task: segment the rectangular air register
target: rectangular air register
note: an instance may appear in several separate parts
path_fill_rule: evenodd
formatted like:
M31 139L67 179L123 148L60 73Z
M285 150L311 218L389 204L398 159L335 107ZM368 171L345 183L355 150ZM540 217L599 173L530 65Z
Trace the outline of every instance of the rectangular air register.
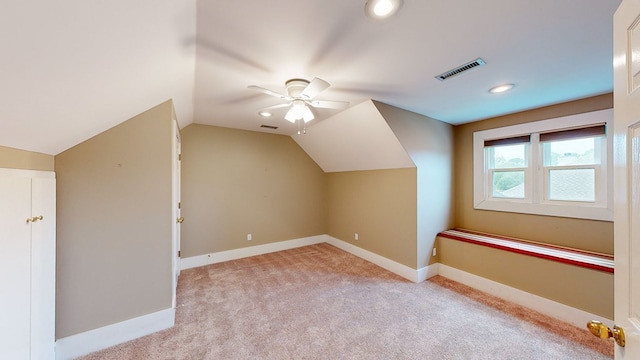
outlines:
M461 73L469 70L486 64L484 60L480 58L476 59L463 65L457 67L441 74L436 76L435 78L441 81L447 80L447 79L460 74Z
M265 125L261 125L260 127L262 128L266 128L274 130L278 129L278 127L277 126Z

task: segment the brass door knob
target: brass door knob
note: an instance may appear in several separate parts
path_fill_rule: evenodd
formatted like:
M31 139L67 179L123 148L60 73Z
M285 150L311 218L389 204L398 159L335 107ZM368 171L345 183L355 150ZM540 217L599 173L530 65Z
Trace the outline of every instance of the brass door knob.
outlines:
M181 223L179 224L183 223L184 219L184 217L180 217L176 219L177 223Z
M621 347L625 347L625 337L624 330L618 326L614 326L613 330L609 328L600 321L593 320L587 323L587 327L593 335L599 337L603 339L607 339L613 337L616 343Z

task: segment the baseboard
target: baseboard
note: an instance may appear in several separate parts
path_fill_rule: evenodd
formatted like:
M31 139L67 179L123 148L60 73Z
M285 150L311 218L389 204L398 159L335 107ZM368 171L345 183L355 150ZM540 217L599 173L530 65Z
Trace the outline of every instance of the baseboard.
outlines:
M418 281L416 282L421 282L426 280L437 275L439 275L439 263L434 263L436 264L429 265L418 270Z
M437 264L429 266L427 266L417 270L389 259L374 253L328 235L326 235L326 242L338 248L375 264L404 278L417 283L421 282L432 276L438 275Z
M65 360L72 359L97 351L159 331L172 327L175 322L175 309L171 308L110 325L78 334L63 338L56 341L56 360Z
M421 282L433 276L438 275L438 264L427 266L417 270L343 241L332 237L328 235L319 235L315 236L249 247L207 254L184 258L180 259L180 269L183 270L228 261L254 256L311 245L322 243L328 243L350 253L373 263L413 282Z
M296 239L255 246L207 254L184 258L180 259L180 269L183 270L212 264L254 256L311 245L325 242L325 235L319 235L310 237Z
M439 275L498 297L526 307L581 328L584 328L587 322L591 320L598 320L613 327L613 321L564 304L559 303L506 285L448 266L443 264L439 264Z

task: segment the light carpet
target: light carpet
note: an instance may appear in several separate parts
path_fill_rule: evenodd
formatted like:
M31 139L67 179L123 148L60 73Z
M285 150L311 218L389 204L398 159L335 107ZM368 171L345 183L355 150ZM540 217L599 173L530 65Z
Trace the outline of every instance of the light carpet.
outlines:
M438 276L419 284L412 283L375 265L327 244L319 244L182 271L179 281L176 325L172 328L83 357L84 360L103 359L463 359L613 359L613 342L594 337L589 332Z

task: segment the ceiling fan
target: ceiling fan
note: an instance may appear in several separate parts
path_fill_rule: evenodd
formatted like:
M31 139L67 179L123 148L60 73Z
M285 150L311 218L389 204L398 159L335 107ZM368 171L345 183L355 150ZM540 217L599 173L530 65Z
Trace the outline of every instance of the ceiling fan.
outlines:
M349 102L339 101L315 100L317 95L328 88L330 84L324 80L316 77L310 83L308 80L295 78L284 82L287 90L287 95L276 92L252 84L248 88L260 91L264 93L281 99L287 101L287 103L272 106L262 109L261 112L267 112L273 109L290 107L285 116L286 120L292 123L302 120L305 123L314 119L313 113L310 107L317 108L323 108L340 110L348 108Z

